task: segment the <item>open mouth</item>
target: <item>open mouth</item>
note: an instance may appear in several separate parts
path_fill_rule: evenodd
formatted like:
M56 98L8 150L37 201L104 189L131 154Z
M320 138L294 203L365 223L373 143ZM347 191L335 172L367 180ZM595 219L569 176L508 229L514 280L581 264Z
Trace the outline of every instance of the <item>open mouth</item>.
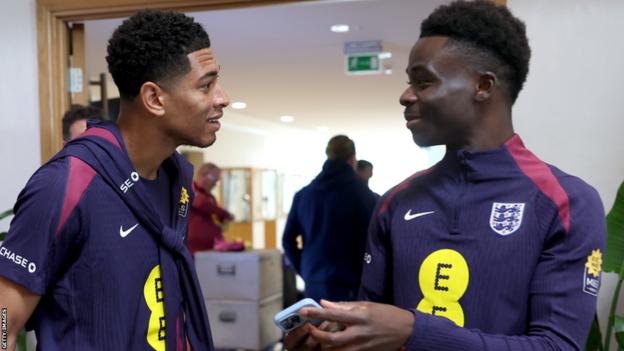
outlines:
M210 118L207 119L207 122L213 124L220 124L219 120L222 116L221 114L214 117Z

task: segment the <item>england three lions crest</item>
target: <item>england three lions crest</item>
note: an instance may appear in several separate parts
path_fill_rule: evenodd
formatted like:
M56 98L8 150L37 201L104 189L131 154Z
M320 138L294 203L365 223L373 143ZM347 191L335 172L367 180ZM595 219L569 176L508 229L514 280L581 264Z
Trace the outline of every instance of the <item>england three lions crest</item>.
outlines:
M511 234L518 230L522 223L524 208L526 203L502 203L494 202L492 208L490 219L490 227L497 233L504 236Z

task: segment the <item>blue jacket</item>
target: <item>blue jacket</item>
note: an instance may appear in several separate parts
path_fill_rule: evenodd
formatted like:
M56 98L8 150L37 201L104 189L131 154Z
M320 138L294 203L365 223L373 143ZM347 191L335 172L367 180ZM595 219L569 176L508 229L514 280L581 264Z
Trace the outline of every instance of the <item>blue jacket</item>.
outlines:
M376 202L374 195L357 176L352 167L343 161L327 160L324 164L321 173L308 185L295 194L283 236L283 246L286 254L298 273L302 276L306 283L333 283L345 286L358 286L360 282L368 224ZM301 234L303 241L303 250L298 250L296 239Z

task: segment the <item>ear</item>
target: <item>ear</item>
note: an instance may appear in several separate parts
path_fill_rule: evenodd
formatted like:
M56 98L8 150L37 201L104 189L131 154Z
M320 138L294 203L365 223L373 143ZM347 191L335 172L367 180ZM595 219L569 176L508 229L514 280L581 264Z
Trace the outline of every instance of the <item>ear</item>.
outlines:
M481 102L486 100L490 98L493 93L496 86L498 82L497 78L495 74L491 72L481 72L478 79L476 89L475 100Z
M161 116L165 115L164 97L163 99L164 90L157 84L150 81L146 81L140 88L139 97L144 108L154 115Z
M357 162L356 155L354 155L348 159L347 162L355 171L357 168Z

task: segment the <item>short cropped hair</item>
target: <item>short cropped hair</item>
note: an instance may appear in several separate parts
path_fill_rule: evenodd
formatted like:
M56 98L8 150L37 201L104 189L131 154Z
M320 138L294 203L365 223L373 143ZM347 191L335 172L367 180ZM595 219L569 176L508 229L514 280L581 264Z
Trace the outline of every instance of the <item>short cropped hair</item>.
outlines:
M525 24L517 18L504 6L497 6L492 1L479 0L475 1L457 1L439 7L430 14L421 24L421 37L438 36L449 36L448 46L460 50L468 60L477 65L479 69L491 71L496 74L500 82L505 86L511 103L513 104L522 88L528 74L531 52L526 34Z
M358 160L356 166L357 171L361 171L366 169L368 168L372 169L373 167L372 163L366 160L360 159L362 160Z
M345 135L336 135L330 139L327 145L326 150L327 160L338 160L347 161L355 156L355 145L353 141Z
M62 118L62 125L63 137L64 141L69 141L70 137L70 128L73 123L80 120L102 120L104 119L102 115L100 110L92 106L86 106L78 104L73 104L68 111L66 111Z
M114 32L108 43L106 59L108 63L108 68L119 90L121 98L127 100L132 100L139 94L140 88L147 81L165 85L173 79L190 72L190 64L186 55L195 51L210 47L210 40L208 35L201 25L185 14L168 11L162 11L144 10L137 13L123 22Z

